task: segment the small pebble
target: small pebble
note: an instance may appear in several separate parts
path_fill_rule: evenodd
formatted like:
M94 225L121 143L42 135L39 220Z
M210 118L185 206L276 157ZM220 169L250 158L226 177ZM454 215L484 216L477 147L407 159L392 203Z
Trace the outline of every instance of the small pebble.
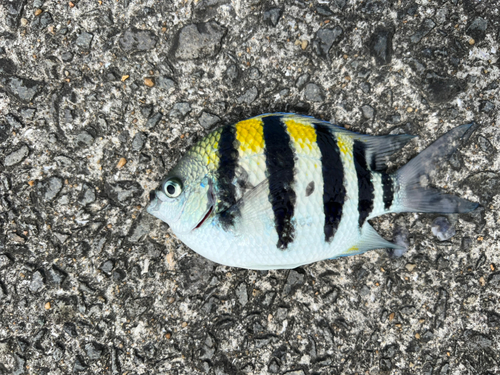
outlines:
M305 73L300 76L299 77L296 82L296 85L299 90L301 90L308 82L310 77L309 74Z
M5 157L4 161L4 165L7 166L12 166L21 162L29 155L29 149L26 145L22 145L20 148L12 152Z
M162 117L162 113L155 113L154 115L149 118L146 124L146 128L151 129L155 126L156 126L159 121L160 121Z
M81 32L78 36L75 41L75 44L79 47L84 50L89 50L94 36L92 33L85 32Z
M118 162L116 166L119 169L123 167L127 162L127 160L126 159L122 157Z
M181 324L182 328L183 328L187 327L188 323L186 322L184 322Z
M455 229L446 217L438 217L433 221L431 231L440 241L444 241L448 240L454 236L456 232Z
M317 85L313 83L308 83L305 88L305 98L310 101L315 102L322 102L324 99L324 95L322 92L321 88Z
M175 103L170 113L170 116L175 117L183 117L187 115L191 110L191 107L189 103L185 102Z
M258 94L258 89L254 86L246 90L242 95L237 98L237 102L240 103L245 103L250 104L257 98Z
M45 309L48 310L52 307L51 306L50 302L46 302L45 305Z
M39 16L43 11L42 9L36 9L35 12L35 16Z
M137 132L132 141L132 149L135 151L139 151L143 148L145 140L146 140L146 135L143 133L141 132Z
M221 41L226 32L226 28L213 21L208 21L210 22L196 24L192 23L185 26L177 33L176 37L178 41L172 52L174 57L181 60L188 60L200 58L213 57L219 52ZM151 47L155 47L153 43Z
M471 45L474 45L475 44L475 40L471 38L469 41L470 46Z
M208 129L220 121L219 117L203 111L198 121L200 125L206 129Z
M303 40L301 43L301 47L303 51L304 50L306 49L308 45L308 41L307 40Z
M416 268L416 264L406 264L405 268L410 272L411 272Z
M409 233L406 228L399 225L395 225L393 236L394 243L402 247L399 249L386 249L389 256L394 258L398 258L404 255L408 249L409 244L408 239Z
M121 78L122 83L123 82L129 78L131 76L127 75L123 75Z
M368 105L363 105L361 108L362 114L365 119L373 119L375 115L375 111L374 108Z
M412 107L408 107L407 110L408 114L409 113L413 112L413 108Z
M26 26L28 25L29 21L25 18L21 18L20 23L21 21L21 25L25 27Z
M155 84L153 79L151 78L145 78L144 80L144 84L149 87L153 87Z

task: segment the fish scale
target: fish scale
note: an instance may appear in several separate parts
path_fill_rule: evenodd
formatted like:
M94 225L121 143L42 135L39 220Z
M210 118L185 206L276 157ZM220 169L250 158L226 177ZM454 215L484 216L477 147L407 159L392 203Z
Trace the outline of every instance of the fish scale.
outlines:
M385 173L387 156L404 146L413 137L405 135L394 135L377 137L358 134L311 117L282 113L262 115L217 129L195 144L171 171L161 184L159 189L152 192L148 212L168 223L179 239L201 255L221 264L254 269L292 268L317 261L362 253L377 248L401 248L379 236L369 224L368 219L390 212L468 212L476 208L478 204L420 185L421 177L430 175L435 167L453 152L470 125L465 125L451 130L402 168L390 176Z

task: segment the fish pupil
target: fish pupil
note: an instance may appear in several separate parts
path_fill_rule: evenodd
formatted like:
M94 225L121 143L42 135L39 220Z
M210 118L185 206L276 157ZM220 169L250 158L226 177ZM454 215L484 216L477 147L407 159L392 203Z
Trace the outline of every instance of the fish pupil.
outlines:
M172 195L174 194L176 189L175 188L173 185L168 185L167 188L167 192Z

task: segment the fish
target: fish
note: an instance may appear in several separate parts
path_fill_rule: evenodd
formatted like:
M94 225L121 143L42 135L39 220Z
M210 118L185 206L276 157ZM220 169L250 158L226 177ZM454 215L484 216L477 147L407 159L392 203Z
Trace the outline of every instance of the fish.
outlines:
M413 212L430 213L467 213L477 208L478 204L454 195L447 194L429 185L429 180L436 170L458 147L472 124L459 126L444 134L427 148L395 172L387 173L389 157L415 137L407 134L376 136L359 134L322 120L291 113L269 113L217 128L192 146L163 180L158 189L151 191L147 212L168 224L172 232L187 246L202 256L222 265L258 270L290 269L319 261L360 254L373 249L393 249L401 251L403 247L381 237L369 223L370 219L389 213Z

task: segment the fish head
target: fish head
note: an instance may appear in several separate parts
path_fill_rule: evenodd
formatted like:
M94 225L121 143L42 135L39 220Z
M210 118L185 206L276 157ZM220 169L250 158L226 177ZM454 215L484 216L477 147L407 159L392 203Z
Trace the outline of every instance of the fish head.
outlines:
M167 223L175 234L185 234L190 233L200 227L213 212L215 201L212 188L212 181L207 175L208 170L204 166L198 158L193 158L187 154L172 171L167 176L162 182L157 190L150 191L150 202L147 208L147 212Z

